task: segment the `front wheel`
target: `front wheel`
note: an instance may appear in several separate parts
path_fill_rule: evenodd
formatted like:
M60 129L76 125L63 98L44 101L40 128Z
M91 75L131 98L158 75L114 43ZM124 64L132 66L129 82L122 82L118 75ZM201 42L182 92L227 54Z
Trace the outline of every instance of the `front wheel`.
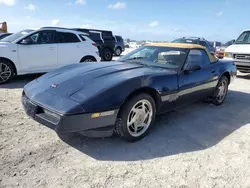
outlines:
M127 141L133 142L138 140L144 137L153 123L155 118L156 108L155 103L153 98L147 94L143 93L132 98L124 104L118 116L117 121L115 127L115 131L118 136Z
M80 62L96 62L96 59L93 57L87 57L89 56L82 58Z
M229 81L227 77L226 76L222 76L222 77L219 81L217 86L216 89L215 93L213 97L213 104L217 105L221 105L224 101L226 97L228 90Z
M14 69L13 65L9 62L5 60L0 60L0 84L4 84L11 80L14 75Z

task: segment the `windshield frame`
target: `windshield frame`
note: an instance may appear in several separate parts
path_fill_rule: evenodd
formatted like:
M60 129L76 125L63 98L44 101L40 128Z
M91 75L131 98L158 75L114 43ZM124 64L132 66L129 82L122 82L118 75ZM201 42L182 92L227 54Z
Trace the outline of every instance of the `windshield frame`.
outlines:
M189 53L189 49L187 48L174 47L164 46L152 46L148 45L150 46L142 46L130 52L117 60L118 61L129 63L135 63L146 66L153 67L161 68L163 69L175 71L179 72L184 64ZM131 56L143 50L145 48L156 48L155 52L154 53L158 50L163 49L169 49L169 53L170 52L173 51L180 51L185 53L182 61L178 67L179 68L173 68L165 66L167 64L163 64L151 61L148 61L143 58L140 58L140 56L136 57L133 59ZM163 51L159 53L163 53L165 52ZM166 52L168 52L168 51L164 51Z
M24 30L23 30L8 36L2 39L1 42L11 43L15 43L15 41L16 41L27 36L36 30L30 29L26 29ZM21 34L24 32L25 32L25 34Z

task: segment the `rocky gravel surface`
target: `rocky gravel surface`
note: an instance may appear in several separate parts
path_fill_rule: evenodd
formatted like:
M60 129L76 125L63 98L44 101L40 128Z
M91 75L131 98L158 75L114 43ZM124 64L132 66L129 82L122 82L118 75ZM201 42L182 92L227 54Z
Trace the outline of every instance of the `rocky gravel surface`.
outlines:
M157 117L155 125L150 134L144 139L135 143L127 143L115 137L102 139L91 139L76 135L69 135L60 138L54 131L37 123L25 115L20 100L23 85L36 77L34 76L20 77L8 84L0 86L0 187L5 188L9 187L40 188L44 187L55 188L65 187L70 188L84 187L88 188L115 187L113 188L158 187L189 187L193 188L198 187L206 188L217 187L235 188L239 187L250 188L250 75L241 75L232 83L224 105L217 107L210 104L200 103L181 108L173 112Z

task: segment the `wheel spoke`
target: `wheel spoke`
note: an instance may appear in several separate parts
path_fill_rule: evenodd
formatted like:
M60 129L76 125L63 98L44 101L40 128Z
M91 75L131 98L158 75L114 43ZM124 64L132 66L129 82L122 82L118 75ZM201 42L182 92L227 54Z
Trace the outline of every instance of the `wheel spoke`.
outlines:
M151 103L147 100L144 99L139 101L135 104L134 105L130 111L128 116L127 123L128 132L129 132L131 136L137 137L143 134L148 128L152 120L152 111L153 111Z

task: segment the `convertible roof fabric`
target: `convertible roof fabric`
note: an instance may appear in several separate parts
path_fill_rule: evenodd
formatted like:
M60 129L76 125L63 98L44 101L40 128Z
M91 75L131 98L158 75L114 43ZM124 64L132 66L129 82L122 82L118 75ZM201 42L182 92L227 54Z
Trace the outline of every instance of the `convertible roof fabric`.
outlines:
M147 46L151 46L166 47L180 48L193 49L201 49L205 50L209 58L212 63L217 61L218 59L210 53L206 47L196 44L179 43L151 43L149 44L144 45Z

